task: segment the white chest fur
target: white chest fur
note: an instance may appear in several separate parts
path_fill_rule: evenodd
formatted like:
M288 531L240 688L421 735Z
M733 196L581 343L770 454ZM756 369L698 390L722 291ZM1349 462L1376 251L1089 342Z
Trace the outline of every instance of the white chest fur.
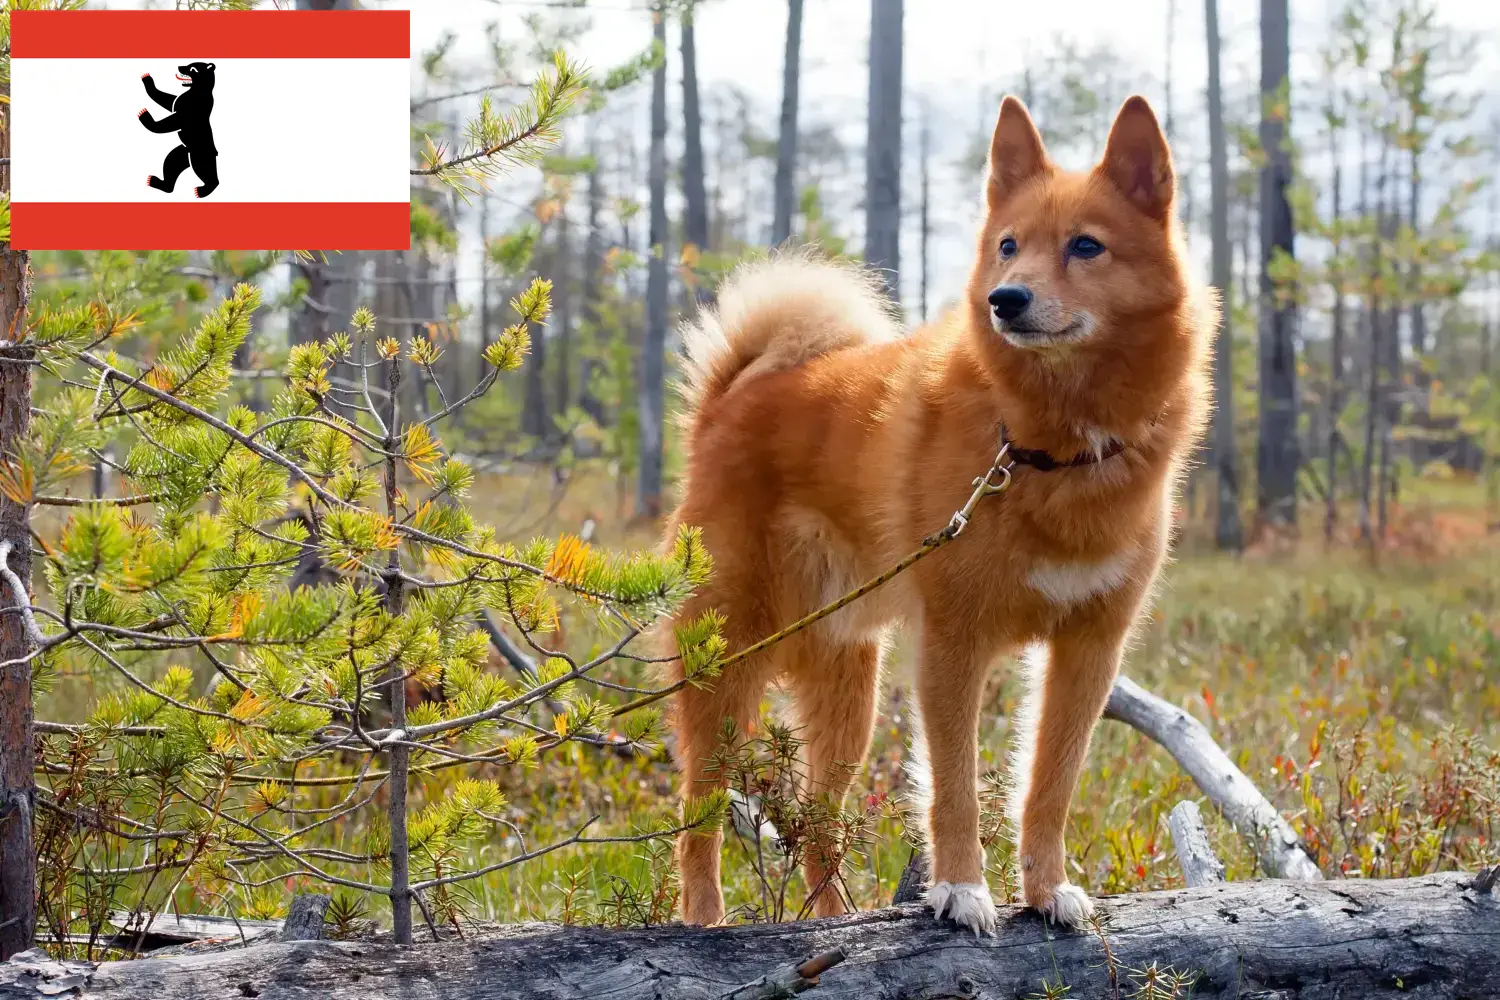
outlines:
M1135 553L1128 549L1105 559L1091 562L1038 562L1027 574L1028 586L1041 594L1052 604L1062 606L1077 604L1117 589L1128 580L1135 558Z

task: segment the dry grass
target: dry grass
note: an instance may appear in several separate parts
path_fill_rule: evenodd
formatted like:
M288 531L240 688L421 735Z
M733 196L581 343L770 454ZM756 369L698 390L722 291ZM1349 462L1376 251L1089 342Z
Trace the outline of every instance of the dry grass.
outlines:
M1184 542L1125 667L1130 676L1199 717L1298 828L1325 873L1388 877L1500 861L1500 667L1500 543L1485 534L1476 494L1450 482L1398 513L1395 542L1373 557L1347 541L1325 553L1317 522L1306 531L1314 540L1231 559L1203 549L1201 523L1184 524ZM1165 752L1123 725L1105 722L1098 731L1067 832L1073 880L1098 894L1180 885L1164 817L1173 804L1198 792ZM474 917L507 920L547 918L619 924L667 920L676 899L667 844L569 848L464 887L464 909ZM602 818L591 834L630 833L656 825L676 803L675 777L665 760L626 759L573 744L532 770L496 770L511 800L507 813L534 846L565 837L595 814ZM905 682L912 666L909 642L900 636L891 660L874 751L857 780L844 821L864 836L847 857L846 890L860 908L888 903L909 853L902 816ZM510 537L576 531L593 518L596 543L615 549L653 544L652 530L625 520L632 489L599 464L581 464L562 484L528 469L489 474L476 492L476 515ZM1015 672L1001 664L988 692L982 735L992 885L997 898L1014 900L1018 886L997 814L1010 717L1020 694ZM732 919L801 910L801 879L791 878L787 897L768 909L767 878L788 881L774 845L730 836L725 858L726 896ZM43 718L73 718L96 694L94 677L63 678L40 705ZM1212 838L1233 879L1253 876L1255 860L1228 826L1205 807ZM566 614L553 644L584 654L594 641L581 619ZM272 916L284 906L291 884L266 887L240 916ZM514 833L502 833L470 859L481 864L512 856L520 845ZM328 846L359 852L369 831L352 824L328 830ZM414 796L413 807L442 793L455 768ZM184 912L216 908L185 889L175 902ZM638 667L615 679L649 683ZM382 900L369 900L369 913L384 920ZM777 802L785 817L807 807Z
M1191 528L1125 667L1132 677L1198 716L1299 829L1325 872L1388 877L1500 860L1500 754L1500 649L1500 547L1484 534L1473 496L1449 483L1399 512L1391 544L1375 560L1350 543L1326 553L1316 524L1301 549L1228 558L1201 549ZM1105 722L1097 734L1067 835L1073 878L1098 894L1180 885L1164 817L1177 800L1199 794L1166 753L1125 726ZM597 811L611 829L624 831L671 805L675 781L665 762L610 759L577 748L518 780L511 792L535 839L566 832ZM551 856L482 888L478 902L494 918L557 917L610 919L608 905L627 883L638 893L660 888L663 860L641 848ZM863 908L888 902L909 852L900 815L905 724L902 710L912 651L899 639L890 666L876 744L848 805L869 822L870 836L849 861L848 891ZM596 519L599 542L613 547L647 543L650 535L618 518L607 473L597 469L582 473L547 517L552 530L577 530L587 516ZM1007 745L1008 719L1020 695L1015 673L1003 665L995 672L984 716L982 754L996 808ZM752 845L730 836L726 869L726 902L742 918L759 910L763 884ZM1254 860L1230 827L1207 809L1211 835L1233 878L1252 877ZM990 877L997 897L1015 899L1009 842L994 822ZM485 493L498 500L525 492L518 477Z

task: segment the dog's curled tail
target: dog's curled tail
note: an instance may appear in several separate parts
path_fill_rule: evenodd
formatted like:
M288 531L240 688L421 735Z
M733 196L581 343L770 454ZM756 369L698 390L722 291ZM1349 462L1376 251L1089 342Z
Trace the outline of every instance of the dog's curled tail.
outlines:
M840 263L805 250L779 254L740 265L719 288L716 306L703 309L695 319L685 322L681 330L687 359L682 390L688 416L724 393L739 379L794 367L819 356L850 346L894 339L901 335L900 325L875 273L854 264Z

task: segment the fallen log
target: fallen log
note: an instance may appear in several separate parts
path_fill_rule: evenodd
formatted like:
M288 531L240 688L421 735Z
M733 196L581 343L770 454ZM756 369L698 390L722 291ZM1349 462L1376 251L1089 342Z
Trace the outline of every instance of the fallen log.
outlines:
M1447 873L1404 880L1253 881L1099 899L1100 926L1075 932L1049 927L1031 910L1003 906L997 936L980 938L934 919L920 903L822 920L703 929L674 926L619 931L534 924L471 929L466 939L399 947L384 941L263 943L220 954L145 959L81 968L29 952L0 969L0 999L63 994L95 1000L142 1000L258 997L262 1000L367 1000L383 996L411 1000L583 1000L719 1000L804 990L813 1000L933 1000L938 997L1017 1000L1066 986L1068 1000L1190 995L1164 992L1160 983L1192 978L1191 997L1245 1000L1378 1000L1500 997L1500 908L1492 875ZM1158 993L1142 992L1146 977L1155 975Z

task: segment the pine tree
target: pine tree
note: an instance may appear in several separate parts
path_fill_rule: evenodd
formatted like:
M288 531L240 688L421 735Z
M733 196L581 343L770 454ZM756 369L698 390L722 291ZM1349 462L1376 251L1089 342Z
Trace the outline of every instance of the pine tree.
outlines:
M665 199L666 175L666 70L664 61L654 70L651 111L651 140L649 170L650 204L646 334L640 365L639 384L640 464L636 503L637 516L653 520L661 515L664 467L666 328L668 323L667 222ZM653 13L656 43L665 46L666 7L659 3Z
M796 201L797 140L803 0L788 0L788 15L783 63L782 96L779 126L774 194L774 215L771 242L773 246L783 245L790 237Z
M32 673L30 663L37 637L30 618L17 614L0 614L0 817L0 961L31 947L36 920L33 821L36 805L33 765ZM0 157L0 217L4 220L0 239L0 461L19 447L29 431L33 401L33 374L38 358L26 331L31 282L29 253L11 248L9 240L10 144L10 70L8 54L0 63ZM0 492L0 607L29 606L32 557L28 506ZM0 44L9 52L10 24L8 11L0 14Z
M1244 544L1240 517L1234 413L1233 338L1231 271L1232 266L1228 214L1229 182L1220 63L1221 41L1218 23L1217 0L1205 0L1208 65L1208 100L1210 158L1212 283L1220 295L1221 315L1215 350L1213 378L1216 407L1213 426L1213 459L1216 469L1217 490L1216 513L1216 543L1220 549L1237 550Z
M150 915L171 907L181 888L239 914L266 907L262 886L291 879L388 897L397 941L411 942L413 903L425 922L450 919L464 908L467 881L591 839L586 831L469 869L473 849L503 820L504 796L494 780L447 771L533 766L540 757L577 744L615 751L651 748L661 731L653 692L624 703L603 673L704 580L711 567L696 533L686 528L666 553L604 553L574 536L512 544L473 517L468 500L476 475L444 436L461 413L495 394L505 373L519 369L553 304L550 282L532 277L509 303L510 323L483 348L488 371L464 396L448 395L436 373L446 348L425 330L386 331L371 310L358 308L347 328L292 346L280 374L281 389L262 413L234 402L236 368L262 295L241 282L191 326L176 330L178 310L139 301L140 285L114 283L50 296L16 324L25 346L0 345L4 389L34 366L14 364L18 349L52 374L30 426L0 423L0 513L62 507L68 518L39 536L40 598L0 621L23 632L6 678L86 672L106 691L82 722L37 722L45 780L36 797L40 922L50 943L65 950L76 933L97 936L112 909ZM589 81L560 55L522 104L500 112L486 98L454 147L428 142L415 181L480 194L508 163L538 163ZM583 655L543 643L566 609L587 616L608 643ZM492 658L483 616L491 609L526 644L536 668L519 672ZM121 497L70 497L72 479L110 452L126 487ZM712 676L720 652L712 621L682 636L696 677ZM642 831L636 839L659 839L718 818L718 799ZM423 378L437 395L428 414L407 404L404 387ZM353 818L367 831L357 844L343 840ZM33 884L18 863L5 873Z
M900 301L900 231L901 203L903 0L871 0L871 6L865 202L865 261L880 271L890 297Z
M1261 0L1261 102L1260 147L1264 155L1260 191L1261 272L1260 287L1260 429L1257 452L1258 515L1262 523L1296 528L1299 451L1297 435L1298 412L1294 308L1285 290L1278 290L1274 276L1281 261L1292 257L1293 226L1289 192L1292 176L1288 131L1291 103L1289 95L1289 21L1287 0Z

